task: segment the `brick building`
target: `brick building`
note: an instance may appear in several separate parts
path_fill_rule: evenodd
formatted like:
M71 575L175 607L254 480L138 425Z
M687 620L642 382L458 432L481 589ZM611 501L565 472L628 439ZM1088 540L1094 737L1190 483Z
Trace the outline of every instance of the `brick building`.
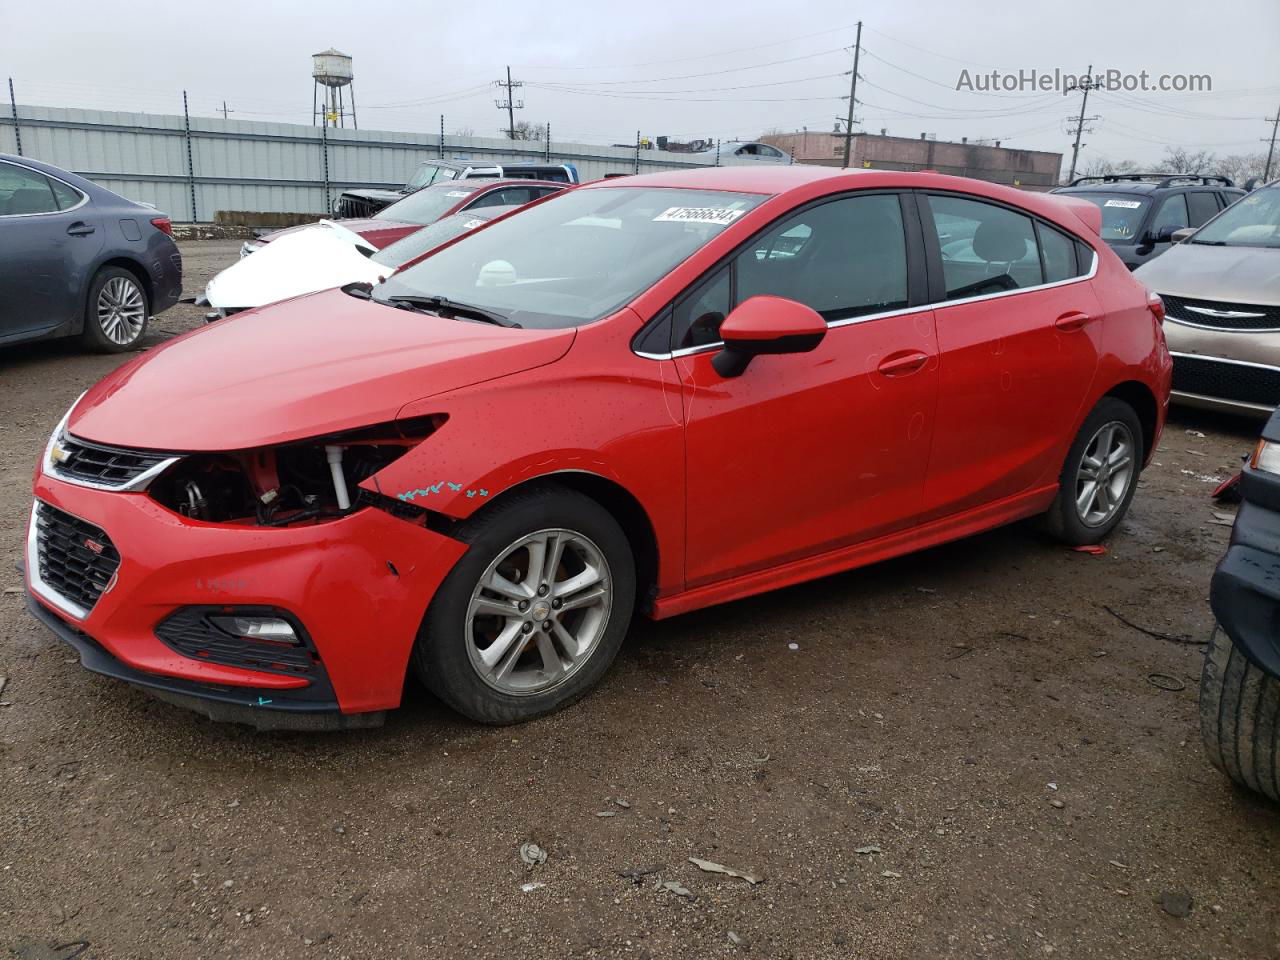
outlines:
M1060 176L1062 157L1060 153L1005 148L997 141L993 143L939 141L922 134L919 139L860 133L852 137L850 167L913 171L930 170L1042 191L1057 186ZM791 154L797 162L839 166L843 162L844 136L838 133L802 131L793 133L764 135L759 139Z

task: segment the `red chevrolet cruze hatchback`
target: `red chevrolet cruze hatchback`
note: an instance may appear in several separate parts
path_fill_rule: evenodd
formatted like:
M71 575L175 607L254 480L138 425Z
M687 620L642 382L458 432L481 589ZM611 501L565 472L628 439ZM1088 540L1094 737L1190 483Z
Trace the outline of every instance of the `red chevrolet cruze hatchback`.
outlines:
M410 664L430 689L467 716L495 724L522 720L574 701L605 674L636 612L658 619L895 556L1037 514L1069 544L1101 541L1123 517L1164 424L1171 366L1161 330L1162 309L1099 238L1096 206L943 175L791 167L707 169L614 179L555 196L456 242L376 286L352 285L243 314L174 340L126 364L86 393L56 427L36 471L25 573L33 613L78 651L84 665L215 717L269 726L368 725L399 704Z

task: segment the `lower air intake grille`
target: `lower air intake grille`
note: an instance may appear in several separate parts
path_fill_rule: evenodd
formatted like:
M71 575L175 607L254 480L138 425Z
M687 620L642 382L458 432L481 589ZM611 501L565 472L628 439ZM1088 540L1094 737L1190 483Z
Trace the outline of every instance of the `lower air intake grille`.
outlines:
M182 609L168 617L154 629L157 637L178 653L194 659L251 670L306 676L321 672L318 656L306 641L300 645L249 639L234 636L208 620L210 614L217 615L225 612L224 608L206 608L190 607ZM279 615L277 611L263 611L268 615Z
M390 205L384 201L344 194L339 197L335 213L340 218L367 218Z
M1188 393L1237 402L1274 406L1280 404L1280 369L1250 366L1201 357L1179 355L1174 357L1173 391Z
M120 560L119 553L103 530L42 502L38 505L36 517L37 552L40 578L48 588L87 611L92 609L117 571Z

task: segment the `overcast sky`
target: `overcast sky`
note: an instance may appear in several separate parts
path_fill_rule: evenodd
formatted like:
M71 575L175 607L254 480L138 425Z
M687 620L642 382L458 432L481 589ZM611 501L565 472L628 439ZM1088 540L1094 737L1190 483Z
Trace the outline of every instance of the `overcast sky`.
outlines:
M864 21L857 114L869 132L999 139L1009 146L1070 152L1065 117L1079 111L1080 98L1029 91L992 96L954 90L961 73L1104 69L1211 75L1213 93L1093 93L1087 113L1099 115L1081 158L1156 160L1166 143L1230 154L1260 152L1280 103L1280 1L1234 0L1227 4L1098 0L1053 3L926 0L891 2L736 0L732 3L651 0L641 3L424 3L233 0L139 3L0 0L0 71L13 77L19 103L180 114L182 88L188 89L193 113L213 115L225 101L237 119L309 122L311 105L310 55L332 45L353 57L359 126L370 129L436 131L443 111L448 132L466 129L493 137L505 123L490 85L510 63L526 105L517 118L552 125L553 140L631 143L638 128L647 136L754 138L770 128L828 130L845 109L856 19Z

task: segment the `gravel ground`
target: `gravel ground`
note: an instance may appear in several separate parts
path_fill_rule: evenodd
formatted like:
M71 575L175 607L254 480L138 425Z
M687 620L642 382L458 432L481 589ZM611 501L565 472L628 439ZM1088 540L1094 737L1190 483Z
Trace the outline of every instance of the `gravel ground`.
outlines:
M1201 648L1154 638L1120 623L1106 607L1152 630L1203 640L1211 629L1207 584L1230 531L1215 521L1209 478L1225 476L1251 444L1257 424L1179 413L1106 557L1069 552L1022 524L899 560L664 622L639 624L600 689L569 711L518 728L486 729L461 721L413 684L384 729L340 734L258 734L210 722L80 669L74 657L26 614L14 570L29 507L29 471L53 423L79 392L121 360L80 354L73 344L38 344L0 352L0 642L0 901L0 946L28 958L66 958L84 941L92 958L423 957L945 957L1280 957L1280 819L1274 806L1232 786L1206 763L1195 714ZM239 240L184 243L190 293L235 256ZM180 305L155 323L148 346L198 323L200 311ZM688 857L717 861L763 879L759 884L699 870ZM545 864L526 866L518 848L531 840L547 852Z

